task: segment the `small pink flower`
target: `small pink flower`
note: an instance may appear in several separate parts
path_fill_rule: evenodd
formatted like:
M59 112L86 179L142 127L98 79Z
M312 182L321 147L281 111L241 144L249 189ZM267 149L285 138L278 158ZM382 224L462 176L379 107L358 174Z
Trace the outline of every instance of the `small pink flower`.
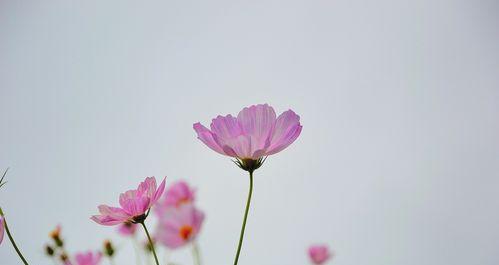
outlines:
M202 223L204 219L204 213L197 209L191 204L186 204L181 206L167 209L164 214L160 217L157 231L156 232L156 236L157 240L169 248L174 249L185 245L195 239L201 228Z
M91 251L87 251L89 252L77 253L75 256L75 260L77 265L98 265L100 262L102 255L101 253L97 252L95 253Z
M160 214L166 209L172 207L178 207L184 204L193 203L195 198L195 193L193 189L184 181L178 181L168 188L167 188L164 196L164 199L158 202L158 207L156 208Z
M309 256L313 264L320 265L325 263L330 257L330 253L327 246L323 245L313 245L308 249Z
M255 105L245 108L235 117L231 115L223 116L219 116L213 119L209 129L199 123L193 125L194 129L197 133L199 139L213 150L223 155L237 158L241 160L258 160L263 157L278 153L295 141L301 132L300 117L291 110L286 111L277 117L273 108L266 104L261 105Z
M119 201L120 207L112 207L105 205L100 205L98 208L101 215L95 215L90 218L98 224L110 226L128 222L136 223L144 220L148 211L158 200L164 191L165 185L165 178L158 188L154 177L148 177L140 184L136 190L130 190L120 195Z
M130 236L134 235L137 229L137 225L130 222L126 222L121 224L118 226L118 233L124 236Z
M4 236L5 229L4 226L4 217L2 216L0 216L0 244L2 243Z

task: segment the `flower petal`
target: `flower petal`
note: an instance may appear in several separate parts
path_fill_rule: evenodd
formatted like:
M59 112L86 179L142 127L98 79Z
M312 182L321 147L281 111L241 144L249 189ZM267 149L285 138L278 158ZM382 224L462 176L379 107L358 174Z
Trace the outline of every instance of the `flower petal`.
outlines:
M215 141L216 139L223 141L226 139L230 139L238 136L242 134L242 131L238 122L236 118L229 114L230 115L224 116L217 116L217 118L213 119L211 125L210 125L212 133L216 135Z
M232 151L235 155L236 156L242 159L247 158L252 158L252 149L251 151L252 143L252 138L249 136L245 135L241 135L231 139L226 139L224 143L224 150Z
M150 202L151 202L150 198L144 196L144 197L137 198L128 200L125 203L123 210L127 212L126 213L133 217L141 215L146 213L146 211L151 207Z
M146 197L151 198L153 197L155 192L156 192L157 186L156 179L153 177L148 177L142 182L141 182L137 189L137 196L145 195Z
M214 138L214 137L213 133L204 126L198 122L193 125L193 127L196 132L198 136L199 141L200 140L206 145L213 150L223 155L227 155L226 154L223 150L217 143Z
M300 117L293 112L292 110L288 110L280 115L277 119L272 135L270 142L270 145L267 150L266 155L271 155L283 150L284 149L297 139L301 132L302 128L299 121Z
M253 152L259 149L262 149L269 145L269 139L276 120L276 116L275 112L273 108L267 104L261 105L255 105L245 108L238 113L237 119L245 135L251 136L252 148L252 152Z
M165 185L166 177L165 177L155 192L151 199L151 203L150 201L151 206L153 205L159 200L165 189Z

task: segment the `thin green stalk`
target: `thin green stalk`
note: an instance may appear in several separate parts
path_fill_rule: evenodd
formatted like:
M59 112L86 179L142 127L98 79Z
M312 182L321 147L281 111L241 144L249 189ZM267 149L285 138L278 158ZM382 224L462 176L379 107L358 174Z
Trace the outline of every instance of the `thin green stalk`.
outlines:
M198 243L194 241L192 244L192 250L194 262L195 265L201 265L201 260L200 255L199 248L197 244Z
M155 249L154 244L151 238L144 221L142 221L141 224L142 225L144 229L150 244L151 248L152 251L155 259L156 265L159 265L159 263L157 255Z
M240 253L244 237L245 229L248 215L250 206L253 189L253 172L249 170L250 182L249 193L248 195L245 212L242 227L241 229L239 242L234 262L234 265L237 265L238 263Z
M29 265L28 263L20 251L12 236L7 224L5 217L3 217L4 227L9 239L18 255L22 261L25 265Z

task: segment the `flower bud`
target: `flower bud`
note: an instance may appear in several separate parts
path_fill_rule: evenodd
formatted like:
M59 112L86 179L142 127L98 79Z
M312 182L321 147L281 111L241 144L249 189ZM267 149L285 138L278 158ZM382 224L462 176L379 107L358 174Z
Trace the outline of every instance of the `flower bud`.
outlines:
M61 227L59 226L58 226L53 230L51 231L49 235L53 240L57 248L58 247L63 247L64 243L60 236L61 231Z
M55 252L53 248L54 247L49 246L51 245L46 245L45 249L45 253L49 256L53 256Z
M69 260L69 258L67 254L66 253L62 253L60 256L61 261L65 264L67 264L67 263Z
M105 240L104 243L104 254L109 257L112 257L114 255L115 251L115 250L110 240Z

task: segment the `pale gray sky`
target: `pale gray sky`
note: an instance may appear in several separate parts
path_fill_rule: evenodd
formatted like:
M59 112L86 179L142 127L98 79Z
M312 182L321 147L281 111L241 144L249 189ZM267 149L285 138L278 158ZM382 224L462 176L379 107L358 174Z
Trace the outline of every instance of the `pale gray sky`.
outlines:
M498 5L496 1L394 1L323 0L211 1L75 1L61 0L27 1L1 0L0 11L0 168L11 167L6 187L0 191L0 203L8 217L15 236L32 265L52 264L41 251L48 233L56 224L61 223L71 251L98 248L104 238L115 238L123 250L117 264L134 264L130 244L116 236L112 228L98 226L88 219L100 203L117 203L117 194L134 186L146 176L168 176L169 181L184 178L198 188L199 205L208 214L200 241L205 265L232 264L246 197L248 177L228 160L198 142L191 125L198 120L206 124L217 114L237 113L242 107L257 103L270 103L279 113L291 107L302 117L302 136L288 149L272 157L255 174L255 193L240 265L308 265L305 250L310 243L327 242L337 253L334 265L387 265L498 264L499 230L499 62ZM20 264L8 241L0 245L0 264ZM170 255L184 265L191 264L188 249Z

